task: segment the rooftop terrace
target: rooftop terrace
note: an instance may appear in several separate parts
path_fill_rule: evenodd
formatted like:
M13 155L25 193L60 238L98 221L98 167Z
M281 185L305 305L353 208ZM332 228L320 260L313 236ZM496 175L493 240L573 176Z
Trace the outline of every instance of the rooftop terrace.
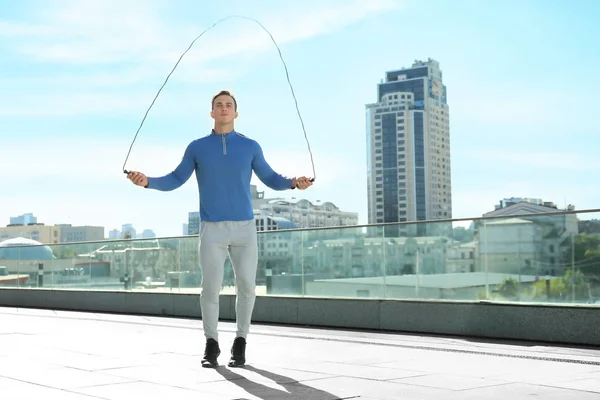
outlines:
M600 350L551 346L527 342L496 343L463 338L441 337L314 329L284 326L254 325L248 341L248 366L236 369L222 366L217 369L204 369L200 365L204 342L201 321L189 319L85 313L19 308L0 308L0 339L0 391L2 399L119 400L142 399L213 400L319 400L342 399L378 400L560 399L593 400L600 398ZM221 365L226 364L228 350L235 331L232 323L222 322L221 327Z
M584 222L600 219L600 209L517 215L528 224L515 223L512 216L321 229L260 231L256 300L247 352L249 365L242 369L202 369L200 363L204 347L199 297L202 272L198 263L198 236L71 243L4 246L0 256L0 400L29 399L227 399L234 400L263 399L360 399L364 400L457 399L600 399L600 234ZM221 323L221 363L225 366L234 333L235 295L231 265L226 267L219 312ZM51 256L39 259L41 247Z

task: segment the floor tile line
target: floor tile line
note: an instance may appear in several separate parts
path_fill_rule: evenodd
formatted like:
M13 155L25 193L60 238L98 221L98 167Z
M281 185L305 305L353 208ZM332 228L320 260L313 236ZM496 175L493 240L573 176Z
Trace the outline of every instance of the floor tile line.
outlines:
M252 332L253 335L261 336L298 339L318 341L334 341L339 343L362 344L377 346L388 347L444 352L478 355L497 357L525 359L549 362L579 364L600 366L600 361L582 360L566 358L527 355L521 354L511 354L495 352L475 350L447 348L425 345L412 345L396 343L370 342L359 340L344 339L337 337L311 337L307 335L260 332ZM85 321L95 321L109 323L150 326L176 329L197 330L201 331L202 329L196 326L182 326L175 324L156 323L132 321L102 320L104 319L90 319L86 318ZM72 319L84 321L84 319L66 316L62 316L23 314L18 314L8 313L14 315L48 318L55 318ZM235 333L235 328L230 329L221 329L222 332ZM140 317L137 315L130 315L133 317Z

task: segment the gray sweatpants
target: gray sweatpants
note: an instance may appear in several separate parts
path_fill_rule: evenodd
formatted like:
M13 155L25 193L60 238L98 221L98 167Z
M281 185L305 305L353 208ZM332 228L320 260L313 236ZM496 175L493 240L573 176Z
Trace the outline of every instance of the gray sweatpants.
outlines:
M237 337L246 338L248 334L255 301L255 292L258 255L256 226L254 220L244 221L202 222L199 237L199 255L202 272L202 288L200 300L204 332L206 339L212 338L218 341L218 333L217 328L219 312L219 296L224 274L224 264L228 253L233 267L236 286L236 301Z

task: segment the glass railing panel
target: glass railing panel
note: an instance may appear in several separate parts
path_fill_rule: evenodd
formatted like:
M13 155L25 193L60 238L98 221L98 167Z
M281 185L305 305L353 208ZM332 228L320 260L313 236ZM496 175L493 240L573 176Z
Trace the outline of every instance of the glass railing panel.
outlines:
M256 292L258 296L268 295L283 296L301 296L305 294L304 278L312 273L306 264L306 255L304 245L304 237L305 231L297 230L261 231L258 235L258 252L257 287Z
M179 245L186 239L182 238L159 238L92 242L26 246L11 248L0 248L0 268L0 285L5 286L6 277L14 276L15 266L21 279L19 287L30 288L93 290L166 290L179 289L180 283L173 287L172 273L180 273Z
M414 299L593 305L600 305L600 212L560 212L467 220L436 221L330 228L264 231L258 233L258 264L256 280L258 296L301 296L331 298ZM109 290L146 291L200 294L202 274L199 261L198 236L106 241L44 245L0 245L0 287L75 290ZM235 281L231 261L227 257L221 294L235 294Z
M33 260L27 260L21 252L22 248L19 246L14 246L10 246L0 247L0 287L17 288L27 288L36 286L38 277L37 268L38 263L35 262L38 256L31 257ZM34 250L39 252L39 249Z
M167 284L164 289L173 292L192 294L199 294L201 285L202 275L199 260L199 240L197 235L187 236L170 239L169 242L170 247L177 249L173 257L177 257L177 263L173 264L173 267L166 269L167 279L166 277Z
M473 285L477 285L485 280L483 274L478 273L476 268L478 260L472 230L472 221L441 221L435 222L388 225L385 229L386 259L386 298L397 299L474 300Z
M478 221L478 232L480 232L480 253L483 258L490 286L487 300L529 303L573 304L600 304L600 213L579 213L567 214L558 213L552 214L525 216L516 216Z
M314 297L375 298L385 298L385 246L382 226L370 226L368 227L346 227L342 228L309 230L303 232L302 258L304 263L304 284L306 296Z

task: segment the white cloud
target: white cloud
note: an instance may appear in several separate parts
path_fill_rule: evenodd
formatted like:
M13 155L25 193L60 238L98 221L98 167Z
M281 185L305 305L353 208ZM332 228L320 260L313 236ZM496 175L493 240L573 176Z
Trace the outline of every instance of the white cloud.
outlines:
M119 2L117 7L109 1L91 1L68 1L61 7L42 11L39 16L41 22L36 25L31 24L5 23L0 26L0 35L23 36L30 39L20 46L20 51L39 60L66 63L100 65L112 63L130 63L161 62L172 66L194 38L220 18L205 22L203 27L171 23L161 17L162 3L143 1ZM264 15L256 18L272 33L279 45L332 32L378 13L399 7L401 3L397 0L374 0L367 2L363 1L324 3L306 3L286 4L285 8L274 10L254 10L254 14ZM184 63L212 60L243 52L263 50L275 50L269 36L254 22L234 17L213 28L197 41L184 59ZM30 37L44 32L44 37Z
M31 211L46 223L100 224L110 230L130 221L139 229L152 228L160 235L180 234L180 227L187 217L187 212L197 210L197 190L194 176L178 191L167 193L142 190L128 183L121 169L132 136L127 135L121 139L104 140L102 133L74 141L49 136L32 146L24 142L10 144L4 156L0 176L4 188L0 190L0 221L8 221L8 217ZM599 193L596 185L582 186L576 183L553 183L553 174L542 179L521 177L504 182L493 180L455 182L453 186L453 217L458 218L477 217L493 209L500 199L513 196L537 197L563 205L573 203L579 209L595 207ZM366 222L365 207L366 203L365 172L363 165L325 148L313 149L317 175L315 185L307 191L277 192L270 190L255 177L251 180L270 197L299 197L311 200L334 201L342 210L360 212L361 222ZM144 140L134 146L127 167L156 176L170 172L180 162L187 140L180 138L162 145L150 144ZM264 149L266 159L276 171L289 176L312 174L309 152L304 148L290 151L267 145Z
M15 37L30 36L47 35L51 35L56 33L56 29L49 26L45 26L33 24L29 24L18 22L10 21L0 21L0 36Z
M3 45L43 68L49 63L51 72L64 65L67 72L46 73L0 81L0 91L11 94L0 101L0 116L69 116L94 113L111 117L128 113L141 117L169 71L193 38L214 21L169 24L162 12L168 3L139 1L115 2L105 1L62 1L59 7L39 11L36 23L5 22L0 25L0 37L11 37ZM155 228L159 234L179 233L179 225L186 220L187 212L197 208L197 191L194 182L189 182L183 189L167 194L140 190L127 182L120 170L133 134L133 130L121 140L96 132L93 138L84 133L78 142L51 134L34 146L13 142L8 146L12 154L2 160L9 168L0 168L0 180L16 189L0 200L1 219L24 212L34 212L48 223L59 222L102 224L109 229L131 221L140 229L146 227ZM153 109L162 115L206 108L192 89L180 91L176 83L199 83L229 79L243 73L244 59L233 65L217 62L230 55L244 55L246 60L265 52L274 57L278 55L267 34L251 21L230 20L206 34L186 56L171 79L167 89L178 89L177 102L159 101ZM272 32L279 45L326 34L400 5L397 1L380 0L371 2L338 0L325 3L301 2L260 10L256 6L252 13ZM285 197L295 195L314 200L342 199L335 203L350 211L359 211L365 197L353 185L358 182L360 191L365 185L363 166L314 147L317 176L315 186L302 194L286 192ZM146 139L136 143L127 166L154 175L168 173L180 161L185 144L183 140L163 147L148 145L149 131L140 133ZM265 148L265 156L275 170L287 175L312 175L310 157L303 142L298 151L280 151L276 148ZM255 177L252 181L269 192ZM346 196L340 186L348 186ZM53 215L61 219L52 222Z
M10 94L0 105L0 116L68 115L115 112L140 111L137 105L147 105L192 39L213 22L205 19L200 23L174 21L163 16L171 5L167 2L134 0L123 2L92 0L83 2L70 0L58 2L58 6L37 11L35 23L5 22L0 25L0 37L8 36L12 39L4 45L38 64L48 63L67 67L70 73L48 73L0 79L0 90ZM166 89L179 91L178 83L188 85L229 80L243 74L245 62L259 54L270 51L276 57L276 50L267 34L255 22L232 19L206 33L185 56L170 79ZM276 9L255 7L252 14L271 31L279 45L329 33L386 10L399 7L399 0L375 0L370 2L358 1L338 1L326 3L308 2L288 3ZM216 63L231 55L246 55L244 59L238 58L235 64Z
M460 91L455 94L450 101L450 114L451 124L459 126L478 124L483 128L483 135L488 130L496 132L500 128L506 136L518 134L539 133L543 131L546 138L550 136L562 138L569 133L577 133L577 129L586 132L594 132L600 128L600 124L597 118L574 118L573 115L593 115L595 102L593 96L594 91L581 92L580 88L558 81L549 86L545 82L542 86L538 81L525 81L503 82L499 85L486 84L479 82L476 87L466 81L455 82L460 86Z
M499 203L501 199L514 196L522 196L526 197L533 189L528 182L512 181L484 185L474 185L470 181L465 183L464 187L457 185L453 188L452 200L453 204L453 218L466 218L479 217L488 212L494 210L494 205Z
M20 117L35 116L68 116L95 113L104 113L111 112L120 114L126 112L135 110L141 112L141 104L145 104L149 102L150 95L145 96L137 95L127 98L120 97L116 95L96 94L89 93L67 94L49 94L45 93L31 98L19 94L7 99L5 103L0 107L0 116L16 116Z
M139 229L152 228L160 235L180 234L181 223L187 220L187 212L197 210L198 204L197 188L194 174L184 186L176 191L167 193L143 190L129 183L121 170L132 136L118 140L104 141L101 134L93 138L84 138L76 142L64 139L51 137L38 141L34 147L24 142L10 144L4 156L0 176L3 187L0 191L0 221L8 221L9 217L28 212L32 212L47 224L57 223L92 224L104 226L109 230L130 222ZM252 183L257 184L260 190L266 190L270 197L287 197L298 196L312 200L330 200L341 193L339 185L354 181L360 168L339 156L316 152L317 181L314 187L304 192L273 192L253 176ZM160 176L173 170L180 162L187 143L183 139L164 145L139 143L134 146L127 168L141 171L151 176ZM273 147L265 150L266 159L277 172L291 176L303 174L312 176L308 151L303 150L282 152ZM357 189L350 187L349 192L354 193ZM353 207L348 211L359 211Z
M69 1L65 7L42 13L43 26L29 27L33 30L57 28L57 34L49 36L49 43L32 43L23 49L25 53L41 59L71 63L87 63L100 64L118 62L160 61L173 64L192 40L216 21L204 21L206 25L202 28L169 24L160 15L161 7L158 2L136 1L119 2L118 7L106 1ZM331 3L297 3L275 11L258 9L253 13L265 15L257 18L273 35L279 45L335 31L377 13L399 7L401 3L397 0L372 0L368 1L342 1ZM274 49L270 38L256 23L234 17L213 28L195 43L193 50L186 55L186 63L193 61L207 61L243 52Z
M336 31L373 15L400 7L402 2L398 0L377 0L365 1L359 0L351 1L346 0L337 2L304 2L288 5L287 9L273 11L265 14L264 18L257 18L266 29L270 31L279 46L296 41L302 40ZM237 27L230 35L226 35L225 40L231 45L225 46L215 45L207 52L197 52L191 57L201 60L207 60L250 51L276 51L270 37L254 22L248 21L244 23L237 23Z
M600 166L596 157L589 157L583 154L563 152L525 151L521 149L515 150L503 150L475 149L470 153L490 164L497 162L505 163L504 165L516 167L525 167L529 170L534 169L541 169L555 172L566 171L596 171L600 170Z
M326 185L333 184L340 179L352 177L364 170L363 165L359 165L340 155L331 154L324 151L315 151L313 148L313 157L315 165L316 178L315 182L321 185ZM301 149L297 151L279 151L275 149L265 154L265 158L274 170L284 175L292 177L297 176L302 176L313 177L313 171L308 150ZM255 177L253 183L262 184Z
M18 179L41 178L45 176L62 176L66 179L88 178L95 179L112 179L119 175L134 133L119 139L104 140L102 134L94 134L95 138L63 139L51 136L44 139L37 139L35 147L26 141L10 143L3 157L3 164L11 167L0 169L0 180L4 181L15 178L14 171L19 170ZM150 175L154 175L168 173L177 166L181 159L188 142L196 138L191 138L187 141L181 138L175 142L172 138L161 145L135 142L126 167L140 170ZM313 150L317 179L320 184L330 184L343 177L349 177L363 173L363 167L340 155L328 153L326 149L320 150ZM265 158L274 170L290 177L303 175L312 177L312 166L308 150L302 149L295 151L286 150L282 151L275 147L263 148ZM257 178L253 177L252 183L263 185ZM41 163L32 163L31 160L39 160Z
M25 54L33 56L41 60L74 63L85 63L104 64L130 60L142 54L153 51L153 49L168 46L169 28L161 19L159 10L156 2L137 0L119 2L100 0L81 1L71 0L61 2L60 6L43 8L37 12L39 23L35 25L28 24L29 29L33 31L45 30L48 34L43 37L28 41L20 50Z
M100 90L95 92L82 90L71 92L48 93L44 92L33 96L29 94L11 93L0 100L0 116L36 117L41 116L57 116L61 117L94 114L106 117L111 117L126 115L141 119L147 109L156 95L156 89L139 90L127 92ZM198 95L191 92L179 92L174 102L171 98L167 100L167 95L164 91L156 101L150 114L152 118L157 112L163 116L180 115L184 114L197 113L199 109L208 115L206 99L200 99Z
M18 179L41 178L48 176L59 176L68 179L88 178L96 180L118 177L133 136L133 132L130 136L124 136L121 141L116 139L104 140L100 134L94 138L82 137L76 140L50 136L44 139L37 139L35 147L24 141L19 143L13 142L9 144L7 154L3 156L3 163L11 167L0 169L0 180L7 180L15 177L14 171L19 170ZM181 160L185 147L179 147L175 145L156 146L136 143L131 153L129 166L137 164L144 169L150 168L153 173L175 167L177 162ZM41 161L32 164L31 160ZM27 153L27 157L22 156Z
M173 64L192 40L213 23L206 20L206 26L201 28L187 26L169 25L160 16L158 6L145 2L126 2L125 10L121 1L115 14L115 7L104 2L73 2L70 6L48 15L53 24L59 24L67 35L76 35L80 40L57 43L56 47L40 46L29 47L28 52L44 59L62 60L68 62L87 62L100 63L114 61L130 62L138 60L158 61ZM279 45L335 31L377 13L398 7L400 2L390 0L373 0L368 2L361 1L329 3L315 3L294 5L268 12L254 11L265 16L256 18L272 33ZM185 57L185 63L212 60L243 52L263 50L275 50L268 35L254 22L232 18L213 28L194 44L194 48Z
M475 185L472 180L466 181L461 185L454 185L453 190L453 218L464 218L479 217L486 213L494 210L494 205L498 204L501 199L513 197L525 197L540 198L546 201L554 202L559 208L564 208L569 204L574 204L578 210L597 208L596 200L600 191L595 185L583 186L575 182L557 183L552 181L552 174L542 179L528 179L522 177L518 180L493 181L479 182Z

